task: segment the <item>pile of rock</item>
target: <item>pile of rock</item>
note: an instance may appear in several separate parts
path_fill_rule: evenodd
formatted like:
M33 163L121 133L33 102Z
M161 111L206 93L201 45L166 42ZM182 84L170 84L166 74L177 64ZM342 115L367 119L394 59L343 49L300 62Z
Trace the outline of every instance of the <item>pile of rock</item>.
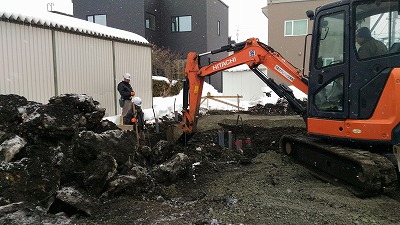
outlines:
M186 174L190 168L190 162L188 157L182 153L182 148L166 141L159 141L152 149L148 146L137 147L135 135L132 131L122 131L111 122L102 120L105 114L105 109L88 95L66 94L50 98L48 105L32 102L21 96L15 95L0 95L0 223L13 221L14 225L29 220L34 220L49 212L66 215L79 213L90 215L94 206L102 199L125 194L140 198L156 196L159 184L173 182ZM53 219L50 223L57 223Z

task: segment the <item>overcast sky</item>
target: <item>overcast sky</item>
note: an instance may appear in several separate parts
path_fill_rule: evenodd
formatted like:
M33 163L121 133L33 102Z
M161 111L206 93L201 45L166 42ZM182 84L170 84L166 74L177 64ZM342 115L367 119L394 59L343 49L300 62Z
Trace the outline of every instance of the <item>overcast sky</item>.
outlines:
M267 43L268 25L268 20L262 12L263 7L267 6L267 0L221 0L229 6L229 36L231 36L233 40L238 41L243 41L251 37L259 38L261 42Z
M229 6L229 35L234 40L239 42L251 37L259 38L261 42L268 43L267 37L268 31L267 19L262 12L261 8L267 5L267 0L221 0ZM51 10L72 14L73 12L73 8L71 0L0 0L0 8L7 8L11 7L24 8L32 10L47 11L48 7Z

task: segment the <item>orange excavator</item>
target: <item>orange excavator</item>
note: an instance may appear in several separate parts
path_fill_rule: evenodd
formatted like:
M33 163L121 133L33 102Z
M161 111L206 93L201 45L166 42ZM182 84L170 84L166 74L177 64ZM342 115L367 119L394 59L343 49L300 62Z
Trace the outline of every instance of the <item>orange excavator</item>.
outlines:
M307 126L307 136L295 136L284 135L280 141L281 149L321 176L337 179L351 186L354 193L362 196L393 191L397 186L397 172L400 150L400 31L399 21L400 5L398 0L343 0L318 7L315 12L310 10L306 13L310 20L314 20L309 60L309 74L307 75L287 61L282 55L269 46L252 37L244 42L224 46L219 49L201 54L192 52L188 53L185 75L182 120L175 128L183 133L180 138L188 138L197 131L197 121L203 85L205 77L239 65L245 64L280 97L285 98L294 111L301 115ZM200 65L200 58L210 54L216 54L224 51L233 53L222 60L204 66ZM308 103L305 109L287 84L294 86L308 95ZM280 85L258 69L261 64L286 81ZM376 51L376 46L383 46L377 42L383 43L386 49L382 51Z

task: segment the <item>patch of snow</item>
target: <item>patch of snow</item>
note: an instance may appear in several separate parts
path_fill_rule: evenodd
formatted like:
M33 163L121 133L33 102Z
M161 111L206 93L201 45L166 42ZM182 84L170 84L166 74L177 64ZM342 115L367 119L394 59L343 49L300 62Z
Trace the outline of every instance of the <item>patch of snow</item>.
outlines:
M1 151L4 152L5 157L4 161L6 162L10 162L14 157L27 143L24 139L17 135L11 139L4 141L1 145Z
M152 79L155 80L160 81L164 81L169 84L170 82L168 78L161 76L152 76Z

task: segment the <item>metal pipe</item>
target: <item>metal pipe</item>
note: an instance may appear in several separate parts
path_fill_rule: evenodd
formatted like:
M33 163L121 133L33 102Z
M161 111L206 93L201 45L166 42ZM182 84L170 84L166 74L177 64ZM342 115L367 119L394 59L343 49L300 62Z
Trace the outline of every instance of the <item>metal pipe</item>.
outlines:
M222 130L218 131L218 134L219 146L222 148L226 147L224 145L224 132L225 131Z
M232 131L228 131L228 149L231 150L232 148L232 139L233 141L232 136Z

